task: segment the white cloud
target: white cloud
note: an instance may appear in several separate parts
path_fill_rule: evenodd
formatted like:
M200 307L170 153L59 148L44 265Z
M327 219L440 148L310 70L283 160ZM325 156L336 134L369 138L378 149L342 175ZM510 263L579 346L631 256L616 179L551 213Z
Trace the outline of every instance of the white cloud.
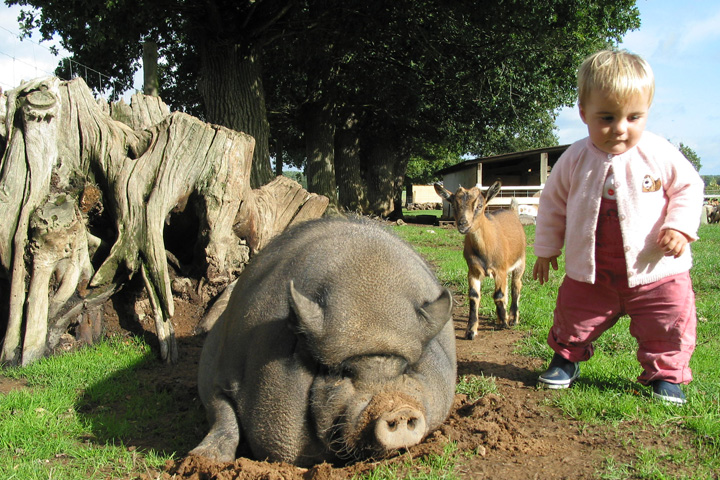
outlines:
M679 42L679 49L681 53L695 48L700 45L720 39L720 9L712 17L701 20L690 22L682 26L681 31L684 33Z

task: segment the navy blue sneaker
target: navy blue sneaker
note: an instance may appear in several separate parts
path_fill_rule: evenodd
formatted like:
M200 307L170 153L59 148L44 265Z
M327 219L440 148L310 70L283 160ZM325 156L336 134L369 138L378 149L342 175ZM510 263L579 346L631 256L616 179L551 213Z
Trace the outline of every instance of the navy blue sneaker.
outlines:
M651 383L653 391L652 395L653 397L662 401L677 404L682 404L686 403L686 398L682 391L678 385L664 380L656 380Z
M578 378L580 371L579 362L570 362L558 354L556 352L551 361L547 370L539 376L538 381L543 386L550 389L561 389L568 388L575 379Z

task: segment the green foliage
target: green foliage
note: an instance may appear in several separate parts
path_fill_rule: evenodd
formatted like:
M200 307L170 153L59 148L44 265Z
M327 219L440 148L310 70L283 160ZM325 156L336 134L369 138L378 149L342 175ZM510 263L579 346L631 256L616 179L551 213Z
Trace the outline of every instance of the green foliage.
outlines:
M717 184L720 179L720 175L702 175L701 177L705 184L705 195L714 195L720 199L720 186Z
M694 150L690 147L680 142L678 148L681 152L697 171L699 172L702 167L700 158Z
M287 171L283 171L283 175L299 183L303 188L307 188L307 179L303 172L295 170L289 170Z
M435 175L437 171L456 164L462 162L462 158L460 154L451 152L439 145L430 145L422 152L411 156L405 174L407 184L428 184L442 179Z
M720 228L716 225L701 225L699 232L700 240L692 245L694 265L691 271L698 317L697 346L691 361L694 380L683 388L689 401L685 406L666 405L651 398L649 388L636 383L640 370L636 357L637 345L629 330L629 317L623 317L595 343L596 353L590 361L581 363L581 377L570 389L554 392L550 401L569 417L590 425L610 425L628 432L629 439L635 430L652 430L663 436L690 435L694 440L691 446L667 452L660 448L628 445L628 450L635 458L629 462L608 458L597 478L713 478L720 467L720 372L717 367L720 361L720 273L717 268L720 263ZM550 281L544 285L532 280L534 226L526 226L528 261L523 287L520 328L528 333L518 344L518 353L544 358L546 363L537 373L545 369L552 355L546 341L558 288L564 275L564 266L561 256L558 271L551 272ZM459 266L461 237L449 234L431 236L420 232L421 227L396 227L400 235L411 240L418 250L431 259L440 279L445 278ZM432 251L431 241L438 239L437 250L448 250L447 256ZM481 295L489 296L492 286L485 282ZM468 287L456 283L449 286L462 292ZM461 379L460 386L469 382ZM493 315L489 310L483 314Z
M173 109L210 117L209 104L214 106L211 120L232 128L272 129L272 139L284 143L273 147L274 154L298 168L307 154L307 130L316 120L306 115L312 105L322 106L333 129L342 130L342 124L351 114L358 120L365 152L381 137L394 141L380 168L396 162L403 177L405 161L413 157L410 179L431 179L433 172L465 153L482 156L556 144L553 111L574 103L576 68L588 53L619 42L625 33L640 26L636 1L590 2L583 0L532 0L483 2L481 9L476 0L415 0L281 1L217 0L210 5L200 0L77 2L62 0L7 0L8 5L25 5L22 21L25 31L39 29L44 39L57 34L76 60L108 75L97 90L113 87L121 91L131 84L142 57L142 40L153 40L158 45L161 96ZM253 65L264 72L260 83L256 76L241 77L237 68L227 68L228 63L237 59L215 58L236 50L253 59ZM198 87L211 78L222 91L200 92ZM268 152L267 138L257 139L257 151ZM222 114L224 108L241 105L248 110ZM251 92L260 99L252 103L239 92ZM266 119L262 107L267 104L270 115Z

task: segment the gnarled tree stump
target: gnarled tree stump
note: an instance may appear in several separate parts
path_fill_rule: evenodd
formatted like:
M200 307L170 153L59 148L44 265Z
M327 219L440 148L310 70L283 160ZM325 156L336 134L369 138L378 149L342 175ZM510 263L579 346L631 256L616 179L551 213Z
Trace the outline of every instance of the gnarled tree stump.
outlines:
M25 365L48 353L69 325L82 323L93 316L91 310L112 295L127 279L140 272L153 309L162 358L174 362L178 354L171 321L174 307L163 232L169 219L192 204L197 237L187 239L196 253L193 261L202 272L204 284L219 292L237 276L249 259L249 248L236 233L236 225L254 225L246 234L256 250L296 218L322 216L322 199L280 180L287 195L273 195L251 190L249 180L254 140L248 135L203 122L183 113L171 113L157 97L134 96L130 108L120 103L106 109L97 103L81 78L66 82L53 77L29 81L0 98L0 121L4 115L5 128L0 137L0 207L5 221L0 224L0 270L9 282L9 306L0 362ZM286 208L272 202L287 202Z

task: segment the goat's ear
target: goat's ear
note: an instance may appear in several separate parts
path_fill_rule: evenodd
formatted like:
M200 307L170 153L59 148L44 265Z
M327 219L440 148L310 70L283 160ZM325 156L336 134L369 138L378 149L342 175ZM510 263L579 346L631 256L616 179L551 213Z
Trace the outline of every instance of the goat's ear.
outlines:
M437 194L443 198L448 201L451 201L452 193L439 183L435 183L434 188Z
M494 182L488 189L485 194L485 201L488 202L500 192L501 188L501 183L498 179L498 181Z

